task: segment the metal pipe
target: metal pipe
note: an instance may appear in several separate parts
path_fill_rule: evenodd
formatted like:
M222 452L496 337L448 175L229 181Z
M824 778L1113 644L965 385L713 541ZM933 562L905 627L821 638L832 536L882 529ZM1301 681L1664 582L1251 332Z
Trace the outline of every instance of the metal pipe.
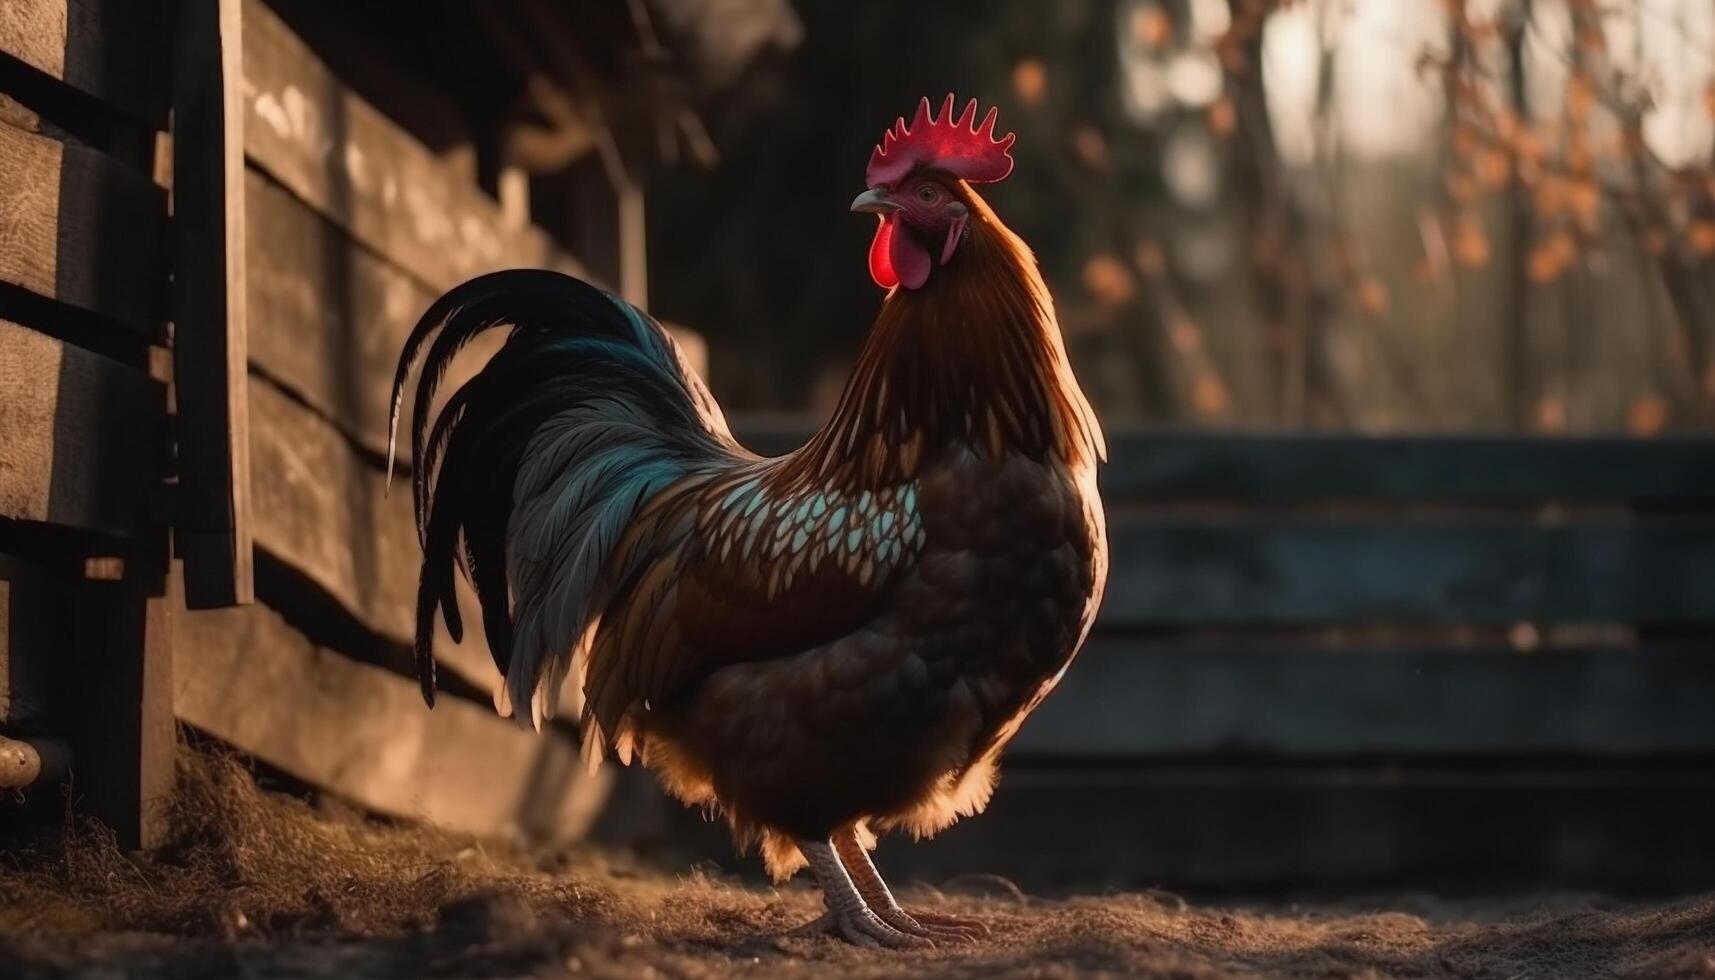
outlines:
M61 738L45 736L16 739L0 736L0 790L22 790L38 784L53 785L63 782L70 768L71 750L68 742Z

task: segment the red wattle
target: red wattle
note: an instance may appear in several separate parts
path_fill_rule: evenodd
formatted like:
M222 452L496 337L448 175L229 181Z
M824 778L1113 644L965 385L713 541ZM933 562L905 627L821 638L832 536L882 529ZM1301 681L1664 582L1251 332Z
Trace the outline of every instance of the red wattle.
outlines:
M908 231L902 228L896 228L890 239L890 253L891 265L901 285L905 288L913 290L923 287L931 271L931 257L929 251Z
M892 264L890 243L895 229L895 215L882 215L868 255L868 262L870 274L877 285L884 289L890 289L898 285L899 279Z
M883 216L869 253L869 268L873 280L885 290L901 285L908 289L919 289L927 280L931 267L931 259L928 251L908 232L899 227L898 213L890 213Z

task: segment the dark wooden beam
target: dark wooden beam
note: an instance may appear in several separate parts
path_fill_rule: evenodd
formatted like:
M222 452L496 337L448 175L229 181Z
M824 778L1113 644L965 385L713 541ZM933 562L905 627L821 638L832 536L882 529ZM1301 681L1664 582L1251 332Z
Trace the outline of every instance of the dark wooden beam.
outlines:
M876 859L895 879L933 881L979 872L1001 876L1034 894L1164 888L1246 895L1299 894L1307 887L1336 889L1347 895L1366 889L1447 889L1474 894L1540 890L1546 881L1562 888L1608 891L1644 890L1688 894L1715 887L1715 854L1708 846L1707 815L1715 802L1715 767L1573 769L1521 766L1492 768L1369 766L1328 767L1177 765L1069 769L1003 764L1002 780L986 811L924 842L885 838Z
M1374 436L1355 434L1259 435L1117 427L1108 433L1110 459L1100 472L1104 497L1112 504L1186 502L1279 505L1327 502L1390 504L1457 503L1519 504L1631 502L1715 506L1715 440L1705 436L1680 436L1643 440L1620 437ZM769 456L789 452L810 437L818 421L795 415L750 415L733 419L734 431L752 448Z
M1273 643L1188 643L1097 634L1056 689L1023 726L1009 753L1014 758L1133 762L1168 759L1461 759L1469 761L1517 758L1608 759L1715 758L1715 658L1704 648L1630 648L1535 651L1366 646L1339 648Z
M1438 516L1415 519L1392 517L1155 516L1120 512L1119 502L1110 499L1109 537L1113 562L1100 622L1107 627L1308 626L1344 623L1422 623L1507 625L1526 620L1710 626L1715 623L1715 516L1655 517L1593 516L1546 520L1529 517Z
M174 546L185 561L185 598L192 609L249 603L253 597L248 417L245 385L247 348L242 89L240 22L241 0L185 0L179 6L174 60L174 197L177 264L174 283L175 379L179 425L179 478Z

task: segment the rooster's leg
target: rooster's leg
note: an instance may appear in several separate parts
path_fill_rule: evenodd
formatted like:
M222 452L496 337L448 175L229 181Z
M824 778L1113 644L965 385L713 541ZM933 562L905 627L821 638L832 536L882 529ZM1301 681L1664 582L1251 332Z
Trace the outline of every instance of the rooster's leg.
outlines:
M831 841L798 841L798 845L823 892L827 911L819 918L794 931L795 935L832 934L858 946L897 948L923 947L933 945L926 938L901 931L882 919L867 903L838 857Z
M978 920L934 913L908 912L899 905L852 828L846 828L833 836L834 848L853 883L867 904L881 920L901 932L936 940L973 941L990 935L990 929Z

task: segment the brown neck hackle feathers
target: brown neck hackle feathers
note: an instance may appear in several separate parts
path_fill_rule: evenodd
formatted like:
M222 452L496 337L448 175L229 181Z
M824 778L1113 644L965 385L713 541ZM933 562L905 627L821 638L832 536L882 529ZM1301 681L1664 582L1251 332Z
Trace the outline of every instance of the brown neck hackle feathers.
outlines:
M947 265L938 268L921 290L895 289L885 301L832 418L781 474L781 479L830 480L853 486L881 486L912 478L927 455L958 443L995 457L1010 451L1075 466L1106 456L1096 417L1073 377L1049 294L1028 248L963 180L952 184L971 213L969 238Z

